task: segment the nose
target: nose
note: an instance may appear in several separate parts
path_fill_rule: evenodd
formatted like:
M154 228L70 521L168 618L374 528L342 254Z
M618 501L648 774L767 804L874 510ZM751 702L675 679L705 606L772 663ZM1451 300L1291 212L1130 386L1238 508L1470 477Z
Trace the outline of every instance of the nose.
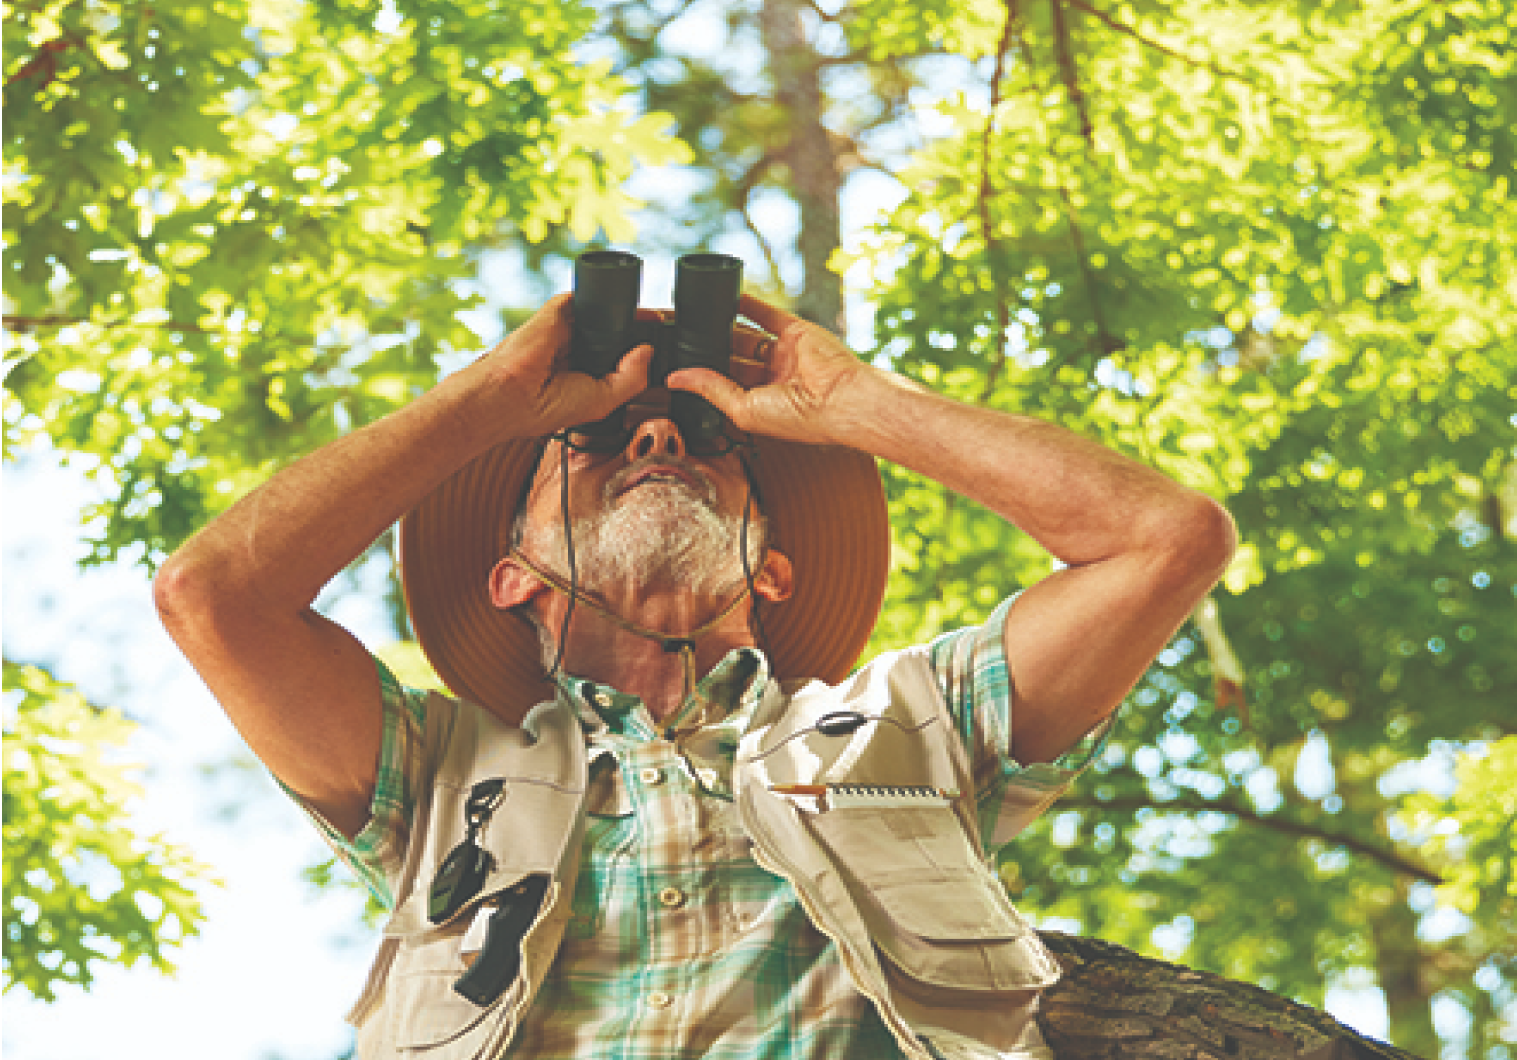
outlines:
M637 423L627 447L626 456L629 462L661 456L681 458L686 455L685 443L676 424L668 417L652 417Z

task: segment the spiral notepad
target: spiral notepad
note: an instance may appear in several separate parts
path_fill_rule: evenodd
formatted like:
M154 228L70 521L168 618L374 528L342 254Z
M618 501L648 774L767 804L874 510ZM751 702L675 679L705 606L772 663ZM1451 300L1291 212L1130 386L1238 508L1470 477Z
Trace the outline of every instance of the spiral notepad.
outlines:
M773 785L770 790L779 794L813 796L823 798L828 809L837 809L858 807L881 808L921 808L948 805L951 798L956 797L957 792L948 792L927 785L889 785L837 783L824 785L810 784Z

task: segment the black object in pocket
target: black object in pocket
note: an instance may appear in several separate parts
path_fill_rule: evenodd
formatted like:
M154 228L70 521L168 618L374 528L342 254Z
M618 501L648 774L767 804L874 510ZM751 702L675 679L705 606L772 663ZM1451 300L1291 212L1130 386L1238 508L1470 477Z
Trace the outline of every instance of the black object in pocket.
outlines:
M535 920L547 890L549 876L534 874L524 878L502 893L488 925L483 947L469 970L454 983L453 991L483 1008L496 1000L516 978L520 970L522 941Z

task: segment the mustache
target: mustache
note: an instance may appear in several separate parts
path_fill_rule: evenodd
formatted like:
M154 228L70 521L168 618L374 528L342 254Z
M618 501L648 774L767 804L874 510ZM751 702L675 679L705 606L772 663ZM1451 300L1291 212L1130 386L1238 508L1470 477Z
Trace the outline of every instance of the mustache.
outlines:
M708 506L714 508L716 501L716 491L713 482L703 469L692 461L682 456L650 456L630 464L613 475L606 483L603 492L603 500L608 504L624 492L628 484L651 468L671 469L684 480L684 484Z

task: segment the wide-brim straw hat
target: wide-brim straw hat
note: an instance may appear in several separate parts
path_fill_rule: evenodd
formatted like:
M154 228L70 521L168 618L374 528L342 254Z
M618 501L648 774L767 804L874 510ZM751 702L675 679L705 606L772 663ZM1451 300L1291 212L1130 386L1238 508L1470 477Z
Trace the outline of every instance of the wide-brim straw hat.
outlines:
M822 447L757 436L751 439L757 455L748 461L769 527L769 545L789 558L793 566L793 594L781 603L760 602L760 618L773 675L782 680L813 678L835 684L850 674L877 621L888 575L890 551L888 516L878 468L870 455L842 447ZM539 636L525 616L497 608L489 598L489 573L503 556L502 539L538 461L539 440L523 439L499 445L462 467L402 519L400 538L401 571L407 606L416 636L436 672L452 692L514 723L553 693L545 673Z

